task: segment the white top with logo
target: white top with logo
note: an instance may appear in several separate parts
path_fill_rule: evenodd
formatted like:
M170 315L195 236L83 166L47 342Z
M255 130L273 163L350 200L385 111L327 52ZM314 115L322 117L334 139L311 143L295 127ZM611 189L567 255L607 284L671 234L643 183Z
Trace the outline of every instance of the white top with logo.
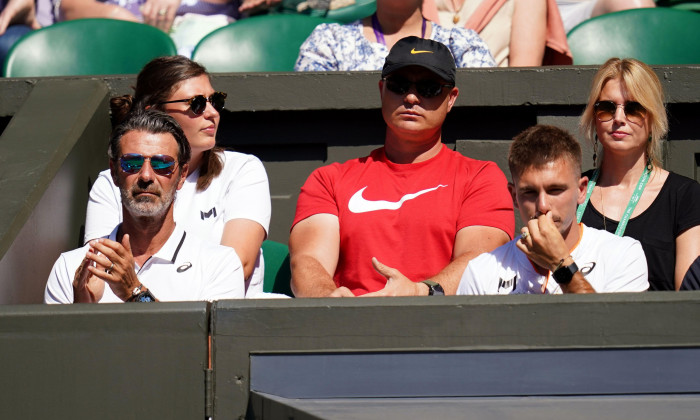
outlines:
M645 291L649 288L646 261L641 245L638 241L628 237L620 237L604 231L591 228L582 224L582 236L577 246L572 250L571 254L580 271L595 291L600 293L613 292L638 292ZM551 272L546 277L536 272L533 265L527 257L516 245L520 236L489 253L485 253L470 261L461 279L457 294L462 295L507 294L542 294L542 284L547 283L546 294L562 293L561 287L551 278Z
M135 270L139 279L159 301L210 301L224 299L243 298L245 293L242 265L233 248L205 242L177 226L162 248L141 266L135 265ZM72 283L76 271L90 246L86 245L81 248L61 254L53 267L46 286L44 299L45 303L73 303L74 299ZM103 296L98 303L117 303L122 302L106 284ZM116 240L117 228L109 235L109 239Z

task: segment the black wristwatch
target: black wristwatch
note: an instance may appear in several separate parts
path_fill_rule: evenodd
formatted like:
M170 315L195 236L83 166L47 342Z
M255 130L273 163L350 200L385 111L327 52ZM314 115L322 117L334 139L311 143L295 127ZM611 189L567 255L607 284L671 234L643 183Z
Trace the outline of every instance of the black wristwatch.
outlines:
M441 295L445 296L444 290L440 284L429 280L425 280L421 282L425 284L428 286L429 290L428 295L430 296Z
M579 271L579 269L575 262L572 262L572 264L565 266L560 267L552 273L552 276L557 283L561 285L566 285L570 283L575 273Z
M149 290L142 291L143 285L140 285L132 291L132 296L125 302L156 302L156 298L153 296Z

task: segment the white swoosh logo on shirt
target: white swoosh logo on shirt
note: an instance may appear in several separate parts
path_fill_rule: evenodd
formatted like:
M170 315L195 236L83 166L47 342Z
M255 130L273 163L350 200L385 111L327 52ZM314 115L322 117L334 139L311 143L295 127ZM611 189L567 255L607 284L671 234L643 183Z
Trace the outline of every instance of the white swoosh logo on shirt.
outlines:
M404 195L399 201L395 202L381 200L373 201L367 200L362 197L363 192L368 187L363 187L354 194L349 201L348 208L352 213L361 213L382 210L397 210L407 201L429 192L434 191L442 187L447 187L447 185L438 185L438 186L413 193Z

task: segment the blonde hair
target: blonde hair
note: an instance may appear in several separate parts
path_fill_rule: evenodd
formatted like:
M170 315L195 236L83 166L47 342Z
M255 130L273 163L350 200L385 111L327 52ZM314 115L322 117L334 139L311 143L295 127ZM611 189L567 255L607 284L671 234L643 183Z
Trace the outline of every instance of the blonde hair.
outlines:
M593 144L596 137L596 120L594 108L606 83L611 80L619 80L631 99L640 103L647 111L646 117L650 131L650 139L645 150L647 158L654 166L661 167L661 141L666 135L668 131L668 120L664 103L663 89L658 78L651 68L639 60L628 58L624 59L612 58L602 65L594 77L591 90L586 108L581 117L580 128L587 139Z

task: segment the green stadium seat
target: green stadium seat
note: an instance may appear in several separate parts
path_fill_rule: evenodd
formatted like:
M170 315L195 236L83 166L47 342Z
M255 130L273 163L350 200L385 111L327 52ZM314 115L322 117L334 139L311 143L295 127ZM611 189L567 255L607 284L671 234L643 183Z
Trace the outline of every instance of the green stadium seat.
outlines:
M355 4L325 12L315 10L311 12L311 16L320 16L336 20L343 23L349 23L371 15L376 12L376 0L355 0Z
M193 60L202 64L211 72L268 72L293 71L300 47L316 26L321 23L335 22L334 20L297 14L269 14L240 20L214 31L201 40L195 48L192 55Z
M610 57L635 58L649 64L700 64L700 14L666 8L643 8L628 10L602 15L583 22L572 29L567 36L569 46L572 52L575 65L602 64Z
M156 57L176 54L176 46L167 34L152 26L119 20L105 19L80 19L59 23L31 32L19 40L8 53L2 74L7 77L26 77L109 74L137 74L147 62Z
M284 294L291 297L294 297L290 287L291 274L289 250L287 245L269 240L265 240L262 245L265 267L263 291L267 293L275 293Z
M679 3L669 6L670 7L677 10L684 10L696 12L700 13L700 2L696 2L694 1L692 2L683 2Z

